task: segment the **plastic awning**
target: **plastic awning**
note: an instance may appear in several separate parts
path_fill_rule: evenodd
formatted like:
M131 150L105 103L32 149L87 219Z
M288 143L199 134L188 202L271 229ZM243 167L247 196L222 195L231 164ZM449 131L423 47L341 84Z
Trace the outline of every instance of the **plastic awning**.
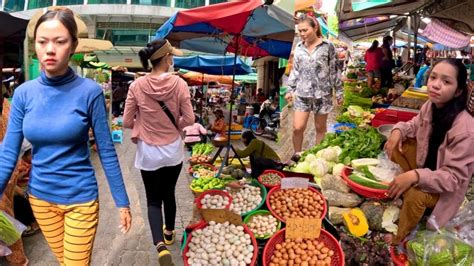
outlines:
M384 35L389 31L400 28L404 24L406 19L402 17L395 17L397 18L388 19L371 23L365 24L356 24L356 26L345 28L340 28L340 32L353 41L356 41L368 38L377 37Z

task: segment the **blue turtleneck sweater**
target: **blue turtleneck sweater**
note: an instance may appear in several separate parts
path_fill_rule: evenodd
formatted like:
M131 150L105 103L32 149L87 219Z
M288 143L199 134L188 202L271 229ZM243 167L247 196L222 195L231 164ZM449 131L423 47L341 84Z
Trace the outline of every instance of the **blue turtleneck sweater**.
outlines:
M100 159L106 175L114 201L117 207L124 207L130 205L123 181L121 171L107 121L107 114L105 106L105 99L101 89L94 81L79 77L70 68L65 75L49 79L44 72L36 79L25 83L15 90L11 108L7 130L3 143L0 149L0 194L4 190L16 164L23 137L32 143L32 168L30 176L29 193L38 198L52 203L68 205L88 202L98 198L98 188L94 171L89 158L88 139L89 128L93 129Z

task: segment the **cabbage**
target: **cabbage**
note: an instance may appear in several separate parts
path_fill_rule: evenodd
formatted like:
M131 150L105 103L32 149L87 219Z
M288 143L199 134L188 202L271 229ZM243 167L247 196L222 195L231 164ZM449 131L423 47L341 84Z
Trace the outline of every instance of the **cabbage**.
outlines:
M293 169L293 172L302 173L308 173L308 174L310 173L309 168L309 163L305 161L304 161L302 162L301 162L297 164L296 165Z
M340 157L338 156L342 153L342 149L338 146L334 146L332 147L335 151L336 149L337 156Z
M333 167L337 164L334 162L327 162L328 167L328 171L326 172L331 173L333 171Z
M364 109L362 107L355 105L349 105L347 109L349 113L350 114L356 117L362 117L364 112Z
M338 156L337 151L338 150L333 147L329 147L319 151L318 152L316 155L317 158L321 158L329 162L333 162L337 161Z
M322 159L318 158L310 163L309 165L309 169L310 173L316 177L320 178L328 172L328 168L329 168L326 161Z
M313 161L317 158L316 155L312 154L308 154L305 159L304 161L308 163L309 163Z
M335 176L341 176L342 174L343 168L344 170L345 165L341 163L339 163L335 165L332 170L332 174Z

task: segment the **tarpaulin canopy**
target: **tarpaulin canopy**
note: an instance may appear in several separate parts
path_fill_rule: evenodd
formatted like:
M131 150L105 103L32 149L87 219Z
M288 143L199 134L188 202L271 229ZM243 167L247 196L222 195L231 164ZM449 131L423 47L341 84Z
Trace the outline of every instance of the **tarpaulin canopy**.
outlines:
M294 22L291 14L274 5L263 5L261 0L241 0L237 1L227 2L180 11L167 20L157 31L155 37L159 39L166 38L174 45L184 49L192 50L221 55L231 52L244 56L256 58L267 56L272 56L288 58L290 54L294 35Z
M455 30L451 28L447 25L440 21L436 19L432 19L423 30L420 30L420 33L424 36L437 43L448 47L457 49L469 46L471 38L471 36L462 33Z
M404 24L406 19L402 17L395 17L395 18L363 24L358 23L353 26L344 28L340 28L339 34L343 34L349 38L354 41L365 39L373 37L377 37L385 34L389 31L400 28Z
M338 0L336 7L336 12L341 23L347 20L358 18L379 16L388 15L386 16L395 15L405 15L427 5L428 4L433 2L433 0L393 0L389 3L382 5L369 8L358 11L354 11L352 4L355 0Z
M174 66L180 68L203 73L207 74L222 75L232 75L234 70L234 56L202 55L196 55L198 56L182 57L174 57ZM241 75L251 73L253 72L250 66L246 64L239 58L237 58L235 72L236 75Z
M432 1L433 3L423 8L422 13L423 16L428 17L439 19L450 27L458 31L472 35L474 34L474 1L470 0L435 0L437 1Z

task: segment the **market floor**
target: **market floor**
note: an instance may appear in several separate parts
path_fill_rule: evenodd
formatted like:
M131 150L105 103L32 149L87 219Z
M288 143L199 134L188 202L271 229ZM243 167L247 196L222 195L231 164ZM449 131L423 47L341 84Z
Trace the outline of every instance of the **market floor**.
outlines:
M117 150L131 204L133 219L131 231L127 235L122 235L118 227L119 221L119 216L114 204L98 157L96 153L92 153L91 159L97 172L100 200L100 217L99 226L94 246L92 266L107 265L139 266L152 265L158 265L158 259L152 243L150 228L148 224L145 193L139 171L134 167L135 145L128 138L129 131L125 131L124 143L116 145ZM183 265L179 246L183 230L190 220L192 215L192 202L194 198L189 188L190 176L183 170L189 167L185 164L176 188L177 206L177 217L176 221L177 237L177 242L170 248L176 265ZM24 238L24 245L27 256L32 266L58 265L45 240L40 232L32 237ZM235 148L243 148L242 141L234 141ZM276 149L277 144L272 141L265 141ZM7 265L5 258L0 258L0 265Z

